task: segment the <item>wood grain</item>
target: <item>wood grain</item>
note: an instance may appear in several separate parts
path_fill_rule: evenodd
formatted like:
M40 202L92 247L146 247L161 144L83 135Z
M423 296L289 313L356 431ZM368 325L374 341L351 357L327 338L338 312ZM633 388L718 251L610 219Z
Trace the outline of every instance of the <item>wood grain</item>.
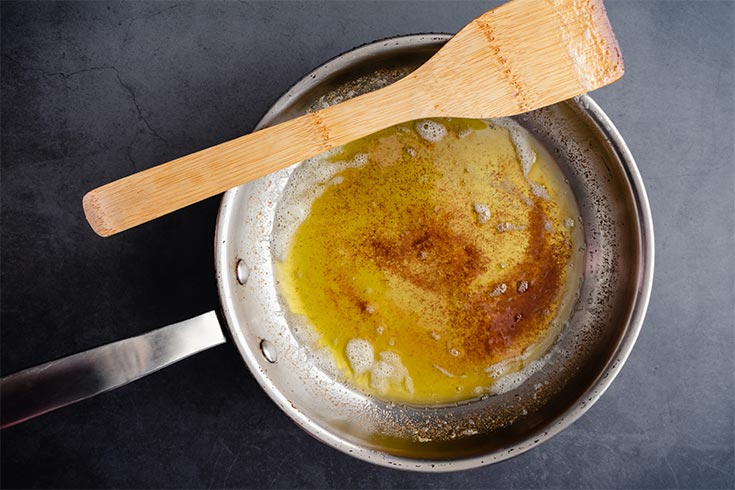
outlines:
M83 207L88 221L98 235L109 236L154 219L325 151L402 122L429 117L487 118L514 115L558 102L611 83L623 75L623 61L601 0L514 0L480 16L465 27L428 61L412 74L388 87L171 161L94 189L84 196Z

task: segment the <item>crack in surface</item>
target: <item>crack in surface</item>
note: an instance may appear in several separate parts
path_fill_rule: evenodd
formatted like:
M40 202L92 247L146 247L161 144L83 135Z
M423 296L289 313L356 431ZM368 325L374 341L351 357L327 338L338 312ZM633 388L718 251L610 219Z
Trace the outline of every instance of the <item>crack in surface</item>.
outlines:
M63 72L51 72L38 68L25 66L8 54L2 53L1 56L25 71L36 72L47 78L60 77L65 81L74 76L89 72L110 70L114 72L116 79L121 87L129 94L138 115L138 120L142 122L150 133L166 145L170 147L169 141L164 138L152 127L142 111L132 87L124 82L121 77L119 70L115 66L109 65L104 65L91 67L67 73Z
M139 104L136 98L135 93L132 88L123 81L117 68L112 66L108 68L113 70L119 83L130 95L133 103L137 111L139 118L144 124L152 134L168 146L170 146L168 141L159 134L156 130L152 128L146 117L145 117Z
M134 160L132 156L133 147L137 139L139 133L137 131L128 145L126 149L126 155L128 160L135 171L137 171L137 165Z
M38 68L25 66L14 58L3 52L1 56L17 66L24 71L35 72L39 73L45 77L49 78L56 77L60 77L64 80L67 80L73 76L88 72L107 70L113 68L105 65L91 67L67 73L61 72L51 72Z

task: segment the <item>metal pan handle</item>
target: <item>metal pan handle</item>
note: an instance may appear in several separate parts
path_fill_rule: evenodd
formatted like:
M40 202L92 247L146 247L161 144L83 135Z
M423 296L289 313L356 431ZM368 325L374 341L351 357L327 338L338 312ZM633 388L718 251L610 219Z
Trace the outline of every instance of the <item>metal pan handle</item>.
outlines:
M124 385L192 355L220 344L226 341L215 312L211 311L196 317L164 327L139 336L118 341L15 373L0 380L0 428L5 428L54 410Z

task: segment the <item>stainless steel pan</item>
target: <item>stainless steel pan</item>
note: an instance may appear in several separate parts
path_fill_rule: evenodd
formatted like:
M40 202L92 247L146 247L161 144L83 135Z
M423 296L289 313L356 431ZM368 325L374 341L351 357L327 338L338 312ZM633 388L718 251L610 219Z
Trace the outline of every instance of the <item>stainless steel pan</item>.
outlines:
M216 228L216 272L221 304L220 315L210 312L190 320L11 375L2 380L2 424L8 426L124 384L202 350L226 342L220 324L229 332L253 375L277 405L308 433L347 454L381 465L421 471L460 470L503 460L540 444L579 418L604 392L627 359L641 327L650 294L653 271L653 232L649 206L641 179L630 152L609 119L589 97L585 96L515 118L541 141L558 160L577 197L586 244L583 283L576 308L551 351L546 367L511 392L456 404L437 406L401 406L369 397L336 380L318 366L307 347L300 345L290 328L274 283L272 237L274 214L293 167L229 191L223 197ZM258 129L394 81L417 67L449 39L449 35L415 35L387 39L357 48L322 65L291 88L261 120Z

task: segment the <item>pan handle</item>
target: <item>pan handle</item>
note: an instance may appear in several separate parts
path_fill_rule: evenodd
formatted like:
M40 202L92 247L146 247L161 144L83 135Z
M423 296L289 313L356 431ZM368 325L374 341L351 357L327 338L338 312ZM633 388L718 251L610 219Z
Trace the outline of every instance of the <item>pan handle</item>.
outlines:
M211 311L196 317L164 327L139 336L118 341L15 373L0 380L0 428L6 428L62 407L124 385L192 355L220 344L226 341L215 312Z

